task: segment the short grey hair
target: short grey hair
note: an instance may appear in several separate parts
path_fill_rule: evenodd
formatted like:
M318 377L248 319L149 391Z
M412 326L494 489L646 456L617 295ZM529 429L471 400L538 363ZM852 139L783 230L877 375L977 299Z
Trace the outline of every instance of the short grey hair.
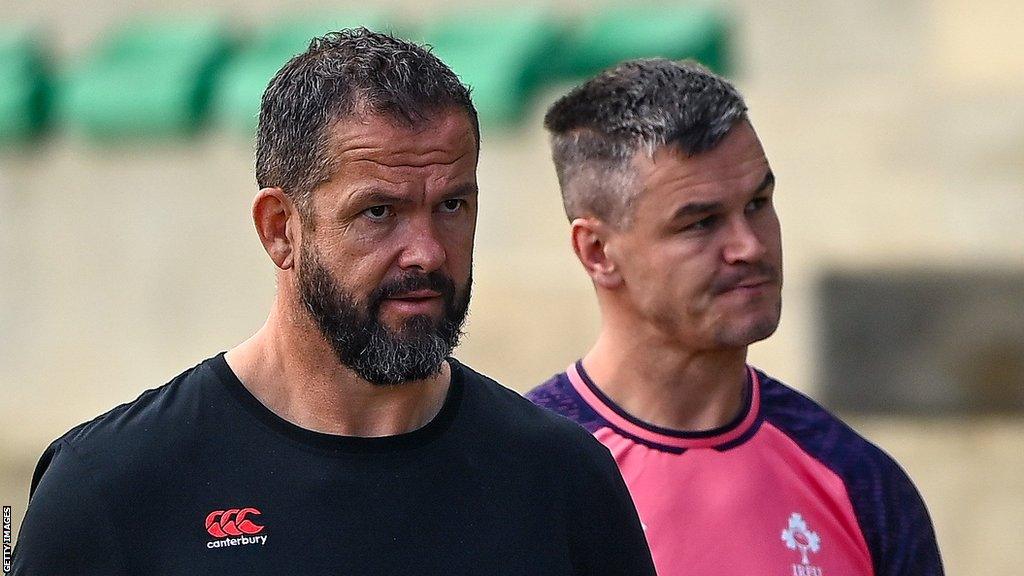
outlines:
M661 146L674 146L689 157L716 147L737 122L746 118L746 104L734 85L695 62L660 59L639 59L624 62L602 73L574 89L553 104L547 112L544 123L551 135L552 154L562 192L564 207L570 221L579 217L594 216L613 225L629 225L632 205L641 191L630 164L639 151L651 156Z

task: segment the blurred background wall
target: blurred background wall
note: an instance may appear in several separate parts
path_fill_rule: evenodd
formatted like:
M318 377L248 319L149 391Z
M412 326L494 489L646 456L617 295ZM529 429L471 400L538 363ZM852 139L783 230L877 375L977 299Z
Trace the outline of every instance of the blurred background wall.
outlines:
M931 510L949 573L1015 574L1024 558L1024 379L1021 375L1024 259L1024 4L999 0L731 1L716 5L728 22L729 75L742 89L778 180L776 199L783 225L786 265L783 323L777 335L752 347L751 362L833 407L865 435L895 456L914 478ZM45 444L69 429L241 341L262 324L273 293L273 270L253 231L248 212L255 189L250 135L212 124L187 137L97 141L57 125L45 136L0 148L0 502L14 506L15 530L25 510L30 473ZM589 347L599 323L590 285L573 257L541 120L545 107L573 84L567 77L538 86L511 119L483 126L474 302L460 359L522 392L562 369ZM291 15L358 6L354 3L184 0L171 9L157 1L4 0L4 22L38 25L59 71L71 66L127 18L220 14L238 39ZM484 5L480 2L392 0L375 6L413 28L454 19ZM537 7L570 21L602 12L610 3L521 2L486 5L500 12ZM874 335L891 344L864 356ZM957 304L973 295L979 304L965 308Z

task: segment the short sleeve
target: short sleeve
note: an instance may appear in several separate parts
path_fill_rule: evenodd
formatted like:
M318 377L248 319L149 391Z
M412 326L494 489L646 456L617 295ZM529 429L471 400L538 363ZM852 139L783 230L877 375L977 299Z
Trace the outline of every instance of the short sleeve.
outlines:
M40 460L34 475L29 503L12 559L12 576L26 576L59 574L67 576L86 575L118 576L128 573L126 559L115 534L106 507L91 488L91 476L68 443L58 441L47 449Z
M871 528L865 530L874 561L877 576L942 576L944 572L932 522L921 495L905 472L886 455L886 460L879 467L874 484L875 490L859 490L857 495L862 495L857 510L863 523Z
M587 433L579 445L581 459L575 470L569 470L572 480L568 509L570 533L569 537L575 574L579 576L632 576L655 575L655 569L636 509L610 451Z

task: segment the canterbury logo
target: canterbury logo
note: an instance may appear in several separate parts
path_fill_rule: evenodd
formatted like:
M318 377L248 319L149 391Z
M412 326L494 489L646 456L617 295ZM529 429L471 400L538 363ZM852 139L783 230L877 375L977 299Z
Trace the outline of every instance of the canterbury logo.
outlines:
M237 536L259 534L265 527L256 524L247 517L261 515L259 509L249 508L212 511L206 518L205 523L206 529L213 537L220 538L228 536Z

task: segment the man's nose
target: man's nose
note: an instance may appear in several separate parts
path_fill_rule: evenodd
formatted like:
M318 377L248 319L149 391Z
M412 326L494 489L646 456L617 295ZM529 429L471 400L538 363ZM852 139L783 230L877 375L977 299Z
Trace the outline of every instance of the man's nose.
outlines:
M732 218L725 230L727 235L723 251L723 259L730 264L743 262L752 263L762 260L766 253L766 247L745 215Z
M399 258L399 265L403 270L417 268L426 273L439 269L444 263L446 259L446 251L439 237L435 226L430 218L417 218L409 221L403 248Z

